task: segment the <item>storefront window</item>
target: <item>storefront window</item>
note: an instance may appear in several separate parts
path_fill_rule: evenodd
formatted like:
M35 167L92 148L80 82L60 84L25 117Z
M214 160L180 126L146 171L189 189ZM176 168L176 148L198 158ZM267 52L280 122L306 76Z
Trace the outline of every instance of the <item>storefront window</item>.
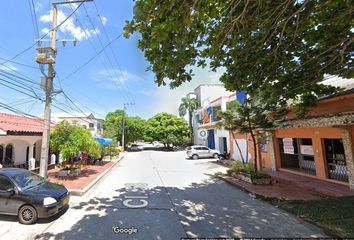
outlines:
M333 179L341 181L348 182L348 178L344 148L343 143L341 139L324 139L324 142L326 154L328 169L328 175L330 179Z
M316 175L314 156L312 144L312 138L279 138L278 140L280 152L281 163L281 167L293 170L302 172L313 175Z

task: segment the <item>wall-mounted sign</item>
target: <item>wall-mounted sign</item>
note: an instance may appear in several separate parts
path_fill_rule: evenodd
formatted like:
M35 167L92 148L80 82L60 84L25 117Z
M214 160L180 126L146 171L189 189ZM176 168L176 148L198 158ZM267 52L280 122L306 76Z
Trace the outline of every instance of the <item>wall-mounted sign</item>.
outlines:
M265 143L261 143L260 146L261 152L267 152L267 144Z
M312 156L314 155L313 146L311 145L300 145L300 150L301 154L308 155L312 155Z
M208 131L204 129L199 129L198 132L198 137L201 139L207 139L208 135Z
M283 138L283 149L285 154L294 154L294 152L293 139L291 138Z

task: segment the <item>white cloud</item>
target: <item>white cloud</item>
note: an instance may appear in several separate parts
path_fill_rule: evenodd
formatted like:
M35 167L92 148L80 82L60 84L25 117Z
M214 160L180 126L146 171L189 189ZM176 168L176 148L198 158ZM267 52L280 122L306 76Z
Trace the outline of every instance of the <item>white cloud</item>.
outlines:
M43 4L37 1L36 3L35 1L35 11L37 12L41 10L43 6Z
M84 28L84 29L79 26L76 25L73 18L69 18L59 27L59 31L65 34L68 34L80 41L80 40L84 40L89 38L95 35L100 33L101 32L97 29ZM44 23L51 23L52 21L52 13L53 15L52 9L51 11L44 15L40 16L40 21ZM59 9L58 14L58 25L62 23L67 17L63 11ZM42 33L46 33L51 29L45 28L41 29Z
M123 84L125 84L125 82L129 82L130 83L134 81L144 81L144 79L140 77L125 70L121 71L117 69L111 69L107 70L102 70L98 71L96 75L91 78L98 83L98 87L105 88L114 89L118 89L122 88Z
M149 90L143 89L142 89L138 91L139 94L147 96L155 96L156 95L156 91Z
M108 20L107 19L107 18L103 16L99 17L101 18L103 25L106 25Z
M0 70L5 72L9 72L18 71L18 68L13 65L9 64L5 65L0 65Z
M156 106L153 113L151 113L153 117L153 115L159 112L168 112L173 114L178 115L178 109L180 102L181 98L186 96L188 92L193 92L195 88L202 84L221 84L220 80L219 80L222 74L223 68L216 72L213 72L207 69L204 69L193 67L193 71L195 75L191 81L183 84L179 87L175 89L171 90L168 86L164 86L156 88L156 93L155 91L156 99Z

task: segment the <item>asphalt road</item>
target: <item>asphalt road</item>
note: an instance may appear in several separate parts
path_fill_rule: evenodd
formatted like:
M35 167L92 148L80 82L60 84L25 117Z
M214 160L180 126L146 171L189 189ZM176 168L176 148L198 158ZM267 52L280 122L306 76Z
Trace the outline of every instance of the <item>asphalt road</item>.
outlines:
M213 177L214 173L220 171L225 172L225 168L214 163L214 159L194 160L185 159L185 152L174 152L145 151L130 153L109 172L98 184L82 197L72 197L71 206L67 212L53 221L36 224L32 230L27 229L27 238L46 239L179 239L185 237L311 237L319 237L324 236L323 232L317 228L301 221L279 209L257 199L220 180ZM1 238L8 236L16 229L10 229ZM5 220L0 217L0 228ZM28 227L19 224L19 228ZM10 225L15 223L9 220Z

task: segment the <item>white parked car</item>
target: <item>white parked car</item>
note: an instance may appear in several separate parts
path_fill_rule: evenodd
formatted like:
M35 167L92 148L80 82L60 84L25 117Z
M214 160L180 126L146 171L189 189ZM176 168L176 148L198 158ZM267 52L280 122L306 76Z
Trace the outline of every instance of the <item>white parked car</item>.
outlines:
M195 159L202 158L218 158L218 157L220 153L218 150L211 149L205 146L195 145L194 146L190 146L186 148L187 154L188 157L197 160Z

